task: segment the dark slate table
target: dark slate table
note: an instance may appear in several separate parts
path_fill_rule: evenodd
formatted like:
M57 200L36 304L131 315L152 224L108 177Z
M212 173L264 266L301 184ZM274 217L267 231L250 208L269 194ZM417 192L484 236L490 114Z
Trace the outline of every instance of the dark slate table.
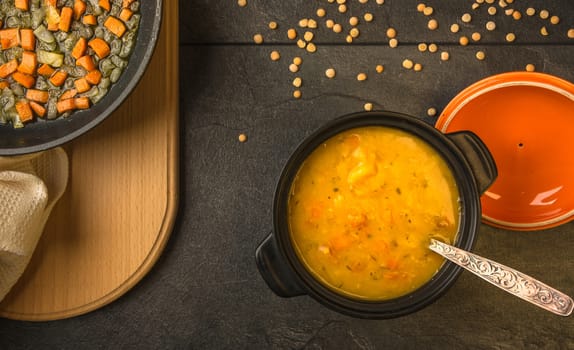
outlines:
M273 295L259 275L254 260L254 249L272 228L271 208L275 186L283 165L298 143L320 125L338 116L363 109L367 101L377 108L413 114L433 124L436 117L428 117L427 108L435 107L439 114L451 98L471 83L494 74L525 69L526 64L534 64L537 70L574 82L574 39L567 38L567 30L574 25L574 5L571 0L541 1L516 0L503 10L496 0L497 15L487 15L487 5L471 10L472 0L427 1L440 25L438 31L427 30L428 17L417 12L415 0L386 0L382 7L372 0L365 4L348 0L348 13L339 14L336 5L326 1L294 0L249 0L245 8L232 1L180 1L181 53L181 205L176 227L161 259L144 280L117 301L92 313L66 320L38 323L0 320L0 348L97 348L294 349L448 349L452 348L503 349L574 349L574 321L556 316L509 295L464 272L444 297L418 313L397 319L376 321L355 319L328 310L309 297L283 299ZM482 225L474 252L508 264L574 296L574 223L546 230L518 233ZM286 30L297 25L300 18L317 18L320 28L314 29L317 52L309 54L287 39ZM325 29L324 19L333 18L348 30L347 18L372 12L374 21L360 24L361 35L351 44L345 43L345 36ZM417 43L434 43L450 53L450 61L441 61L438 53L418 52ZM561 16L559 25L524 13L529 6ZM482 40L463 47L458 44L458 36L482 32ZM407 71L400 66L405 57L424 64L422 72ZM397 30L399 46L389 48L385 32L390 25ZM302 97L294 100L292 81L295 76L303 78ZM287 70L292 57L299 56L304 60L297 75ZM522 11L522 19L515 20L503 12L510 7ZM335 79L325 79L324 72L330 65L338 71ZM488 19L496 21L497 30L490 32L483 28ZM264 35L264 45L254 45L252 38L257 33ZM516 32L516 41L510 44L504 40L506 32ZM278 50L282 57L277 63L269 59L271 50ZM314 14L319 6L327 10L327 17L320 19ZM461 31L457 34L450 33L450 23L460 23ZM468 12L474 17L470 23L461 22L461 14ZM360 72L368 73L368 80L359 83L355 77ZM487 53L483 62L474 57L478 49ZM268 28L269 21L277 21L279 28L273 31ZM374 73L377 63L385 66L383 74ZM544 24L551 35L543 36L538 32ZM248 135L247 143L237 141L240 133Z

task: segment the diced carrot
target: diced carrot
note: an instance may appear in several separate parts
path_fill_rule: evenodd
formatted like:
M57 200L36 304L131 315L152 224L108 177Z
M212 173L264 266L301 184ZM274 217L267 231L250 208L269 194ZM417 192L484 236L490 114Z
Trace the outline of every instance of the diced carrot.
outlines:
M33 51L35 50L35 36L32 29L20 29L20 45L24 50Z
M22 53L22 57L20 65L19 65L17 70L20 72L30 75L34 75L36 71L37 62L36 53L31 51L25 51Z
M26 122L32 120L33 117L32 110L28 101L24 99L20 99L22 100L17 101L15 105L16 110L20 118L21 123L22 122Z
M0 66L0 78L5 78L17 70L18 66L18 62L15 58L1 65Z
M43 64L37 69L37 73L45 77L50 77L55 71L56 70L49 65L47 64Z
M31 108L38 116L43 118L45 116L46 112L46 108L39 104L39 103L32 101L29 102Z
M57 5L57 0L44 0L45 5L50 6L56 7Z
M8 29L4 29L0 30L0 39L2 47L2 49L7 49L9 48L18 46L20 44L20 40L19 29L17 28L6 28Z
M88 97L84 96L76 98L75 99L75 105L77 109L88 109L90 106L90 101Z
M80 66L87 70L88 72L93 70L96 69L95 63L94 62L91 56L87 55L84 55L76 60L76 65Z
M66 71L62 70L58 70L49 78L50 82L55 86L59 86L63 85L68 75L68 74Z
M62 100L56 103L56 106L58 113L63 113L65 112L74 110L76 107L75 102L76 101L72 98L68 99Z
M87 91L90 89L90 85L86 79L84 78L79 78L74 81L74 86L75 84L76 90L80 93L82 93Z
M58 100L63 100L70 99L76 96L77 94L77 90L75 89L71 89L67 90L60 96Z
M82 20L83 24L88 25L95 25L97 24L97 20L95 16L91 14L85 14Z
M17 71L12 74L12 78L21 85L27 88L31 88L34 86L35 82L35 77L31 75Z
M111 7L110 2L109 0L99 0L99 6L105 10L106 11L110 11Z
M103 39L99 38L95 37L97 38L92 39L88 44L94 51L99 58L101 59L107 57L110 53L110 48L108 44Z
M122 37L126 30L126 27L122 21L112 16L110 16L105 20L104 25L108 30L118 37Z
M26 99L42 103L46 103L49 99L49 95L48 91L33 89L27 89L26 94Z
M123 0L122 3L122 7L125 8L129 7L134 0Z
M100 83L102 75L100 71L98 70L94 70L89 72L83 77L92 85L96 85Z
M77 59L85 55L85 54L87 47L87 41L84 37L80 37L76 43L71 53L73 58Z
M0 90L5 88L9 87L9 82L7 81L0 81Z
M81 17L85 12L87 7L86 3L82 0L75 0L73 10L74 8L74 18L76 21L80 19Z
M133 10L132 12L129 8L124 8L120 11L119 18L121 19L125 22L129 20L133 14Z
M28 11L29 9L29 0L15 0L14 4L16 8L20 9L24 11Z
M70 29L71 24L73 17L73 9L70 7L64 7L61 9L60 16L60 21L58 25L58 29L64 32L68 32Z

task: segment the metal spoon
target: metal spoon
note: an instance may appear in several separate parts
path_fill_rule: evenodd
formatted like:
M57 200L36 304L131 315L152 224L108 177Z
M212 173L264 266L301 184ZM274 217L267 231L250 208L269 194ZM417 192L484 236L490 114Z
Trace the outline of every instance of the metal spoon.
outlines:
M569 316L572 312L574 308L574 301L567 295L527 275L501 264L431 238L431 242L429 248L433 251L490 283L506 291L546 310L562 316Z

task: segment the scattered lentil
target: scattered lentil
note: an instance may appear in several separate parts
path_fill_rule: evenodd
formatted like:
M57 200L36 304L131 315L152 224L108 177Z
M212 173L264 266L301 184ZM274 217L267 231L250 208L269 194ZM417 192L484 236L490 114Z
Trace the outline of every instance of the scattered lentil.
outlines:
M354 16L349 18L349 24L352 26L357 26L359 22L359 21L358 17Z
M473 3L471 7L474 11L475 10L478 9L480 5L477 3Z
M395 29L391 27L389 27L386 32L387 37L390 38L395 38L397 33Z
M513 42L516 38L515 34L513 33L508 33L505 38L507 42Z
M326 77L330 79L334 78L336 76L336 72L335 69L331 68L328 68L325 72Z
M499 7L503 8L507 7L507 3L503 0L499 0Z
M373 15L370 13L365 13L363 17L366 22L371 22L373 19Z
M550 18L550 23L555 25L559 23L560 22L560 18L557 16L555 15Z
M535 71L535 66L532 64L527 64L525 68L526 71L531 72Z
M423 3L419 3L417 6L417 11L419 12L423 12L426 7L427 6Z
M364 4L368 2L368 0L359 0L359 3Z
M536 11L534 8L530 7L526 9L526 13L528 16L532 16L535 15Z
M493 21L488 21L485 26L487 30L491 31L495 30L496 26L496 23Z
M452 33L456 33L460 30L460 26L456 23L455 23L450 26L450 30Z
M472 33L471 37L473 41L479 41L481 38L481 34L479 32L476 32Z
M245 7L247 4L247 0L238 0L237 3L240 7Z
M356 28L352 28L349 33L352 38L356 38L358 37L360 33L358 29Z
M277 28L278 26L277 22L273 21L271 21L270 23L269 21L268 27L272 30L278 29Z
M384 4L384 0L376 0L376 3L379 5L383 5Z
M338 33L342 32L342 28L341 24L336 23L333 27L333 31L336 33Z
M573 39L574 37L574 28L572 28L568 30L567 34L568 38L569 38Z
M317 28L317 22L313 19L309 19L308 22L308 28L314 29Z
M298 66L302 64L302 60L301 57L297 56L293 58L293 64L297 65Z
M512 13L512 17L516 20L520 20L522 16L521 12L516 10Z
M494 15L498 12L497 11L496 7L492 6L490 6L487 10L488 14L490 15Z
M482 51L477 51L475 55L478 60L484 60L485 58L485 53Z
M417 72L422 70L423 66L422 68L422 64L418 63L415 63L413 67L414 71L418 71Z
M434 10L431 6L427 6L423 9L423 13L425 16L429 16L433 14Z
M413 61L409 59L405 59L404 61L403 59L402 66L406 69L412 69L414 65Z
M295 29L291 28L290 29L289 28L287 32L287 36L290 40L294 40L297 36L297 33Z
M351 43L353 42L353 37L351 35L347 35L345 41L346 39L346 42L350 44Z
M381 73L384 71L384 66L379 64L379 66L378 64L375 68L376 72L380 74Z
M304 49L305 48L307 44L303 39L299 39L298 41L297 39L297 46L302 49Z
M242 143L247 141L247 137L246 134L242 134L244 133L240 134L239 133L238 140L239 142L243 142Z
M469 41L469 39L465 36L461 36L459 40L459 44L462 46L464 46L468 45Z
M389 40L389 46L392 48L396 48L398 45L398 40L395 38L393 38Z
M547 36L549 34L547 28L544 26L542 26L540 30L540 34L544 36Z
M339 4L338 11L341 13L346 13L347 11L347 6L345 4L341 4L340 6Z
M489 4L493 4L494 2L494 0L485 0L485 2Z
M549 16L549 12L546 10L544 9L539 12L539 15L542 20L543 19L547 19Z
M466 13L461 16L461 20L466 23L467 23L471 22L472 18L472 16L468 13Z
M316 12L316 15L319 17L323 17L327 14L326 13L325 9L322 8L318 8Z
M419 43L418 46L418 50L421 52L425 52L427 50L428 46L426 43Z
M308 19L300 19L298 23L299 27L304 28L308 27Z
M299 71L299 66L293 63L289 65L289 70L293 73L295 73Z
M429 20L427 25L429 30L436 30L438 27L438 21L436 19L433 19Z
M372 103L365 103L364 106L364 110L367 111L371 111L373 107Z
M296 100L297 99L301 98L302 94L300 90L296 89L298 90L294 90L293 92L293 96Z
M277 51L273 51L270 53L270 57L272 61L278 61L280 58L280 53Z
M312 53L316 52L317 49L315 44L311 42L307 44L306 49L309 53Z
M255 34L253 37L254 42L257 44L262 44L263 42L263 36L260 34Z
M305 41L309 42L313 39L314 35L313 32L307 31L305 32L303 37Z
M427 109L427 114L430 118L431 117L435 116L437 112L436 108L432 107L431 107Z
M363 81L367 79L367 75L364 73L359 73L357 76L357 80L359 81Z
M333 29L333 27L335 24L335 22L331 19L327 19L325 23L327 28L329 29Z
M440 58L442 61L446 61L449 60L450 56L450 54L446 51L442 51L444 52L441 52Z
M345 4L346 2L346 0L337 0L337 2L336 0L337 4Z
M434 53L438 51L438 46L436 44L432 43L430 44L429 44L428 48L429 52Z
M302 84L302 79L300 77L296 77L293 81L292 83L294 87L295 87L299 88Z

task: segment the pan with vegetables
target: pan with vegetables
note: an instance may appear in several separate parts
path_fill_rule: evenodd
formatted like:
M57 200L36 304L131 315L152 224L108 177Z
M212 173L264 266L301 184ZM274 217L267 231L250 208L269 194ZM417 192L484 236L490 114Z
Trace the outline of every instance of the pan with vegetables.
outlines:
M0 3L0 155L13 155L42 151L65 143L83 134L97 125L113 112L131 92L143 74L152 55L160 28L162 0L13 0Z

